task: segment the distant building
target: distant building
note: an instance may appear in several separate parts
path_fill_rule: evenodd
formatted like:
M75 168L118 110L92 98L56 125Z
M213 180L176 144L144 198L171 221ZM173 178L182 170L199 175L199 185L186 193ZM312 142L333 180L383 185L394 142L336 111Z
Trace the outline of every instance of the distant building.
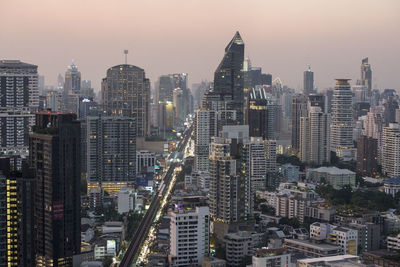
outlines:
M217 258L209 256L210 255L204 255L202 259L202 262L201 267L226 267L226 261L222 259Z
M35 122L35 118L34 113L38 110L39 106L38 74L36 65L25 63L18 60L0 60L0 149L0 154L13 155L28 155L28 138L31 128Z
M383 128L382 138L381 155L382 173L389 177L400 177L400 156L398 152L400 149L400 131L399 124L395 123L390 123L388 127Z
M284 247L290 252L301 253L308 257L325 257L334 256L342 254L340 246L328 244L321 241L322 240L317 240L307 239L309 240L292 239L284 238Z
M372 73L371 66L368 62L368 57L363 59L362 58L361 71L361 83L362 85L367 87L368 91L371 92L372 90Z
M308 180L320 183L326 183L332 185L336 189L341 189L343 186L348 185L354 188L356 184L356 174L350 170L344 169L340 169L336 167L321 167L316 169L311 168L307 169L306 178Z
M298 182L299 180L299 166L296 166L289 163L281 165L277 168L278 173L282 174L286 182Z
M310 66L305 72L304 70L303 85L303 93L306 95L310 95L308 94L314 93L314 73L312 72Z
M364 175L371 176L372 174L377 172L378 158L378 140L364 135L357 140L357 170L360 174Z
M336 266L357 267L367 267L367 265L361 264L359 262L359 256L349 255L345 254L347 255L342 255L326 257L316 258L299 259L297 263L297 267L307 267L328 266Z
M127 116L135 119L137 136L141 137L148 136L150 132L150 82L148 78L146 78L144 70L136 66L124 64L112 67L107 70L107 76L102 81L102 93L103 109L107 115L114 116Z
M355 152L353 141L353 133L352 116L353 112L352 107L352 94L350 86L348 79L338 79L334 91L333 95L332 112L332 119L330 139L331 141L331 151L335 152L338 157L344 160L350 160L355 158Z
M300 118L303 117L307 116L307 98L305 95L299 94L293 96L292 109L292 134L291 138L292 148L297 152L300 148Z
M308 116L300 118L300 158L303 162L310 163L318 165L322 165L324 163L330 162L330 117L327 113L323 113L321 108L316 106L312 106L309 110Z

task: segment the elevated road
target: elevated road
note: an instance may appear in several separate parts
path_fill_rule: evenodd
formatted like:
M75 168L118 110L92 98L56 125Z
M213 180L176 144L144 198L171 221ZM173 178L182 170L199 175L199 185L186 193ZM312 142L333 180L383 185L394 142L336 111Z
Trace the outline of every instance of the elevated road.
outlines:
M159 208L161 200L166 190L165 190L169 185L175 169L179 164L175 162L172 162L167 171L163 179L165 186L163 192L159 192L159 194L155 194L150 206L145 215L141 221L125 254L119 265L121 267L128 267L132 266L133 262L140 250L141 246L143 242L147 236L150 227ZM184 137L182 141L179 145L176 151L182 152L186 145L191 135L192 131L192 127L184 132Z

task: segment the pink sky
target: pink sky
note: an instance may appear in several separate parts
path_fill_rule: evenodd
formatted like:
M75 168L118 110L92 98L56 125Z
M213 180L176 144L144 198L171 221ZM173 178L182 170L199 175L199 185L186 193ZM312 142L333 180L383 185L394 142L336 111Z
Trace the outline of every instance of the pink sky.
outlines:
M108 67L124 62L123 49L129 49L129 63L144 68L153 85L159 75L178 72L188 72L191 83L205 79L212 80L213 73L223 55L224 49L236 30L240 31L246 46L246 56L250 57L254 66L259 66L293 88L302 88L302 73L309 63L315 74L315 83L321 88L334 86L334 78L347 77L354 80L359 78L361 58L369 56L373 71L373 84L381 88L399 88L400 57L400 0L213 0L68 0L20 0L10 1L0 0L0 59L19 59L39 66L39 73L46 76L46 84L55 84L58 72L63 74L73 58L82 73L82 78L91 80L97 91Z

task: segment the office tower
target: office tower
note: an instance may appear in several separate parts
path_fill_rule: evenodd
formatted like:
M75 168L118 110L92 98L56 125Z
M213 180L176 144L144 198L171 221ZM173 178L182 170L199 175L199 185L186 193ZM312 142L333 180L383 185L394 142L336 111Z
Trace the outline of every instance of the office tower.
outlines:
M236 110L237 114L237 124L243 124L244 120L243 112L244 104L243 72L242 72L244 57L244 43L238 31L235 35L225 49L225 54L221 62L217 68L214 75L214 92L230 100L229 102L231 107L230 109Z
M378 146L378 140L364 135L357 140L357 172L363 175L370 176L377 172Z
M62 90L64 87L64 83L65 81L63 76L61 76L63 75L59 73L57 77L57 88L58 90Z
M306 95L310 95L308 94L314 93L314 73L312 72L310 66L305 72L304 70L303 77L303 93Z
M195 155L195 167L196 171L209 171L209 145L212 137L217 136L217 112L213 110L208 110L200 109L195 111L194 125L194 129Z
M244 143L248 141L248 125L241 125L239 126L224 126L221 137L214 137L210 145L210 162L209 166L210 176L210 215L220 222L225 223L237 222L249 219L252 215L252 211L251 207L253 207L250 185L250 180L248 168L245 163L248 158L242 150Z
M351 87L354 94L354 102L357 103L361 102L365 102L369 103L370 102L370 98L369 94L368 87L363 85L355 85Z
M81 90L81 74L78 69L74 62L73 61L69 67L68 65L68 68L65 74L64 91L65 90L69 93L75 93L79 94Z
M58 91L51 90L47 92L46 99L46 104L45 108L54 112L60 111L62 108L63 95L62 93Z
M89 80L82 80L81 83L81 87L80 92L79 94L81 98L95 99L95 93L93 87L92 89L91 81Z
M400 151L400 133L399 124L395 123L390 123L388 127L383 127L382 139L381 154L382 173L387 176L391 178L400 176L400 156L398 152Z
M319 106L312 106L309 110L308 117L300 117L300 157L301 161L308 163L319 165L330 162L330 145L329 141L330 129L330 119L329 115L323 112Z
M179 207L169 213L171 219L170 224L170 253L169 258L171 266L199 266L201 263L203 255L209 253L210 240L209 235L209 228L210 224L209 213L209 208L206 206L199 206L194 208Z
M378 147L380 147L381 143L381 138L382 132L384 125L384 108L381 106L377 106L375 107L371 107L364 122L364 132L363 134L367 136L378 140Z
M106 191L111 195L116 196L121 188L134 186L136 178L136 134L135 119L130 117L116 116L104 116L100 115L95 117L87 117L86 139L87 145L87 171L88 187L89 191L93 188L100 188L104 191Z
M292 109L293 95L294 95L293 91L289 90L286 90L282 95L280 99L281 103L283 116L287 118L290 118L292 114Z
M28 152L28 137L30 129L34 124L35 120L34 113L38 110L39 104L38 79L37 66L22 62L18 60L0 60L0 130L1 134L0 143L0 153L10 155L26 155Z
M253 197L258 189L263 191L266 189L267 175L267 163L265 143L261 137L251 137L249 141L244 142L242 150L244 163L246 166L246 170L250 177L251 197Z
M332 111L331 139L331 151L335 152L338 157L345 160L350 160L354 158L355 152L352 137L353 139L352 112L353 114L352 105L352 94L348 79L337 79L336 87L335 87L333 96Z
M39 75L38 78L38 87L39 95L43 95L45 88L45 76L41 75Z
M248 107L246 107L246 122L248 123L250 131L250 136L257 137L262 137L265 139L276 139L280 131L280 124L282 117L282 112L281 105L278 104L276 99L270 94L266 92L264 87L258 87L250 89L249 96Z
M243 63L243 88L244 86L245 98L247 94L247 93L253 86L253 81L257 79L259 77L255 75L254 76L256 77L253 77L252 67L251 66L251 62L249 58L246 58ZM261 76L261 68L257 68L257 70L255 70L255 72L260 74Z
M302 94L298 94L293 96L292 109L292 149L296 151L298 151L300 147L300 118L306 116L307 114L307 97Z
M107 70L107 77L102 80L102 93L103 109L107 115L118 116L127 116L135 118L135 123L137 128L136 132L138 137L148 136L150 133L150 81L145 76L144 70L138 67L131 65L124 64L112 67Z
M80 253L81 236L80 231L80 177L81 173L80 148L80 123L75 118L75 114L59 114L44 112L36 114L36 123L30 136L30 166L34 169L36 178L35 209L35 232L36 266L72 266L72 260L73 256Z
M167 134L171 132L174 126L175 113L174 110L173 102L171 101L164 102L160 101L158 104L158 108L157 110L158 116L157 122L158 120L159 135L165 138L166 138Z
M372 73L371 66L368 62L368 57L363 59L362 58L361 71L361 85L367 87L369 94L372 90Z

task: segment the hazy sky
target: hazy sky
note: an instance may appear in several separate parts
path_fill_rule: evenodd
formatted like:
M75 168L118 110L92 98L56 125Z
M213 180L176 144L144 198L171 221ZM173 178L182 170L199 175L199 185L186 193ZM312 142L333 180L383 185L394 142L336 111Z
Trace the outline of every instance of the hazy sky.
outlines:
M354 80L360 77L361 58L368 56L373 70L373 85L377 84L379 88L400 88L400 0L140 0L0 0L0 59L17 59L38 65L40 74L45 75L47 84L55 84L58 72L63 74L73 58L82 74L82 79L89 79L98 91L107 68L124 62L123 49L129 49L128 63L144 68L153 85L159 75L178 72L189 72L190 84L205 79L212 80L214 71L222 57L226 45L234 35L235 31L239 30L245 43L246 54L252 61L252 65L262 67L264 72L271 73L274 77L280 77L284 84L294 88L302 88L302 73L309 63L314 72L315 83L321 88L334 86L334 78L346 77Z

